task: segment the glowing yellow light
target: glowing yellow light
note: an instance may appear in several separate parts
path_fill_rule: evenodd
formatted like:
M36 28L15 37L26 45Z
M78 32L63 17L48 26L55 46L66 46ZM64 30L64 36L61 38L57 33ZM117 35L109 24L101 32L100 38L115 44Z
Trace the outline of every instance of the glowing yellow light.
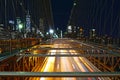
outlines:
M47 72L52 72L54 69L55 57L48 57L45 64L44 65L42 70L40 71ZM56 50L51 50L49 51L51 54L55 54ZM41 77L40 80L47 80L43 77Z

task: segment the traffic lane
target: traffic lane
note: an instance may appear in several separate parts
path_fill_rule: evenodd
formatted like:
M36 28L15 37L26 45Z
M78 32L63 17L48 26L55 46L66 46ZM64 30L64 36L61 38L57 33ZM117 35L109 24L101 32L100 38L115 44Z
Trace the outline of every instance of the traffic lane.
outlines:
M55 58L55 63L54 66L55 66L54 68L54 72L61 72L60 57L57 57ZM62 78L61 77L54 77L53 80L62 80ZM58 50L56 52L61 52ZM56 65L56 66L55 65Z
M51 57L47 59L47 64L45 64L45 67L43 71L50 72L50 71L54 71L55 73L55 71L59 71L62 72L60 71L67 72L80 71L85 72L87 70L84 65L80 62L79 63L79 59L76 57L72 58L68 57L70 58L66 57L63 57L59 58L61 57L56 57L54 61L54 57ZM77 80L75 79L80 80L78 79L85 80L83 79L88 80L92 80L94 79L82 78L70 78L72 77L66 78L43 78L43 77L39 80L59 80L57 79L61 80L59 79L64 80ZM75 66L73 65L79 65L78 68L80 69L74 70ZM53 65L52 63L56 64L54 66L54 70L53 70L53 66L51 70L51 66L49 65ZM65 51L61 51L62 53L60 54L67 54L63 52L67 52ZM69 61L74 61L75 60L74 64L73 62L71 62ZM63 67L60 66L61 64L62 66ZM52 55L52 52L51 53ZM46 67L47 66L49 67ZM55 69L56 68L58 69Z
M84 65L85 60L84 62L80 60L83 59L80 57L72 57L70 61L71 61L71 63L73 66L75 72L90 72L88 68L89 67L86 67L85 63ZM91 77L83 78L80 77L75 79L80 80L96 80L96 79ZM74 54L78 54L74 52L76 51L72 50L71 50L69 54ZM74 53L72 53L72 52L73 52ZM80 58L81 58L82 59L80 59ZM92 70L92 69L91 68L91 70Z
M54 63L54 70L52 71L56 72L54 71L67 72L73 72L78 71L87 72L88 70L85 66L79 59L78 57L71 58L69 57L70 58L66 57L62 57L60 58L56 57L55 59L55 63L54 60L51 60L53 61L52 64L54 61L55 65ZM94 80L91 78L74 78L69 77L65 78L59 78L62 80L77 80L75 79L80 80L78 79L83 80L85 80L83 79L88 80ZM44 72L45 71L47 70L48 72L50 68L51 63L50 65L51 62L52 61L48 60L53 58L49 58L47 61L48 61L46 65L45 65L46 67L49 62L49 68L45 68ZM60 53L63 54L69 54L67 53L72 54L72 53L67 52L69 51L64 50L60 50ZM50 80L50 79L54 80L56 78L41 78L41 80ZM73 68L75 68L76 66L77 70ZM56 70L55 68L56 66ZM58 77L57 79L59 79ZM71 62L72 61L74 62Z
M42 69L41 72L53 72L54 70L55 58L56 57L48 57L46 63L46 65L45 63ZM54 80L54 78L50 77L43 77L39 78L39 80ZM53 54L57 54L55 52L57 51L55 50L50 50L49 52L51 53L48 53L52 55Z
M84 66L82 62L81 63L77 57L75 57L72 59L73 58L70 59L72 66L74 70L74 72L84 72L88 71L85 66ZM77 77L76 80L94 80L90 78L81 77Z
M86 68L87 68L89 72L101 72L98 68L93 65L89 60L84 57L76 57L79 58L80 62L82 62ZM112 80L108 77L96 77L94 78L90 78L87 80ZM76 54L78 53L74 53L77 51L72 50L73 53L70 54ZM74 58L74 57L73 56L73 58ZM79 79L78 78L78 80L79 80Z
M64 57L59 58L61 57L56 57L54 61L53 58L55 57L50 57L52 58L48 58L46 65L45 63L45 67L43 71L44 72L52 72L50 71L55 72L59 72L57 71L62 72L73 72L74 71L70 62L68 58ZM76 80L76 79L72 77L71 79L71 77L67 77L66 79L66 77L58 78L51 78L43 77L39 79L42 80ZM54 68L53 70L53 66L51 70L51 65L53 65L54 62ZM66 51L62 51L61 50L62 54L66 54L67 53L62 53ZM50 61L50 59L51 59L51 60ZM47 66L48 66L48 67L47 68Z
M55 58L56 57L47 57L47 59L46 63L42 69L42 72L52 72L54 70ZM51 50L50 49L49 54L54 55L56 54L56 50Z
M89 72L89 71L85 66L80 60L79 57L62 57L60 58L61 60L61 66L62 64L61 68L61 72ZM70 78L66 78L63 80L95 80L95 78L74 78L68 77ZM72 53L70 53L68 51L67 55L68 53L70 54ZM61 54L65 54L67 53L63 53ZM65 52L64 50L63 52Z
M74 72L74 69L71 62L70 63L70 59L73 59L69 57L62 57L60 58L61 72ZM63 76L62 80L76 80L76 78L72 77L66 77L68 78L64 77ZM67 52L69 51L65 50L61 50L61 54L68 54ZM64 53L64 52L65 52L66 53Z
M68 57L56 57L56 64L53 66L56 66L54 72L73 72L73 69ZM70 77L61 77L57 78L54 78L54 80L76 80L76 78ZM61 54L66 54L67 52L67 50L58 50L55 52L59 52ZM58 44L57 48L63 48L69 45L62 45Z

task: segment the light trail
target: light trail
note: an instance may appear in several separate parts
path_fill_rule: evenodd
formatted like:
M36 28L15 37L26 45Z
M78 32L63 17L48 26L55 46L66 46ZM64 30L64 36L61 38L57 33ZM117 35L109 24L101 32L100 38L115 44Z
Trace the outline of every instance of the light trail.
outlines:
M51 72L55 69L54 68L55 57L48 57L47 60L47 62L44 66L42 70L42 72ZM56 50L52 50L50 51L51 55L54 54L55 54ZM46 78L42 77L41 76L40 80L46 80ZM51 80L53 79L48 79Z
M44 65L41 71L42 72L100 72L100 70L96 68L93 64L84 57L79 57L80 56L76 57L47 57L46 63ZM38 80L97 80L95 79L103 80L107 80L105 79L110 80L106 78L106 79L99 77L76 77L78 78L72 77L56 77L58 78L54 77L42 77ZM58 53L61 54L69 54L67 55L75 54L79 54L74 50L49 50L50 53L49 54L53 55ZM62 45L62 41L61 40L61 44L54 44L54 47L57 48L69 48L70 46L71 45L67 44Z

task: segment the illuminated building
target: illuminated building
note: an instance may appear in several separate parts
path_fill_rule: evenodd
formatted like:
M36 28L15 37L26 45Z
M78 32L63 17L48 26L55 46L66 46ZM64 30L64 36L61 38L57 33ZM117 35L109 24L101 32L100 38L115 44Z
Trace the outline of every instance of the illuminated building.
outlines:
M29 10L26 16L26 32L31 32L31 22L29 12Z

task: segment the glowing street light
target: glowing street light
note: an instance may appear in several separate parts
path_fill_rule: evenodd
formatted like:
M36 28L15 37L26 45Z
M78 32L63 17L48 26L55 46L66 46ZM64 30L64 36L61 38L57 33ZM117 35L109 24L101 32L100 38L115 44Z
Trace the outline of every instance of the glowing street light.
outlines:
M48 33L50 32L46 32L46 35L50 34Z
M52 43L52 38L54 31L55 30L51 29L49 31L51 39L51 45Z
M55 32L53 31L55 30L51 29L49 30L50 34L53 34Z
M21 25L20 23L18 27L20 28L18 29L20 29L24 28L23 27L22 23Z
M75 1L73 5L76 6L77 4L76 5Z

